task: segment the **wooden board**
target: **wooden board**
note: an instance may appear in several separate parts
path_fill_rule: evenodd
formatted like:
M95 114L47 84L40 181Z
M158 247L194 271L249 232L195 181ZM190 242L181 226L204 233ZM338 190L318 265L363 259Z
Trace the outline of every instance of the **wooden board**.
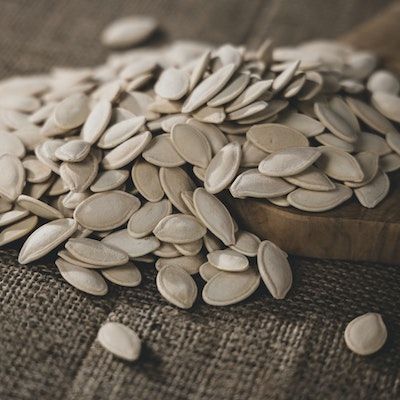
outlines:
M230 204L235 216L242 225L262 238L271 240L291 254L309 257L390 263L400 263L400 183L400 173L390 175L392 187L389 196L373 210L362 207L354 197L337 209L321 213L309 213L297 210L291 207L286 208L273 205L266 200L250 199L240 200L227 197L226 201ZM345 42L363 49L369 49L375 51L389 68L400 72L400 3L395 3L379 15L341 38Z

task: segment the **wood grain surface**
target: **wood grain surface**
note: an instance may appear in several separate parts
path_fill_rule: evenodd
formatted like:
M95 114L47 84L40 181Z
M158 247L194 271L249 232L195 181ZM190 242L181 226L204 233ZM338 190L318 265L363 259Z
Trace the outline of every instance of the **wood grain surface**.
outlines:
M360 205L355 196L336 209L321 213L311 213L297 210L292 207L285 208L276 206L265 200L253 199L233 200L226 196L239 222L262 238L272 240L290 254L309 257L390 263L397 263L400 258L400 187L399 183L400 174L391 174L391 190L388 197L374 209L367 209ZM400 2L396 2L375 17L342 36L341 40L358 48L372 50L380 56L383 65L400 73Z

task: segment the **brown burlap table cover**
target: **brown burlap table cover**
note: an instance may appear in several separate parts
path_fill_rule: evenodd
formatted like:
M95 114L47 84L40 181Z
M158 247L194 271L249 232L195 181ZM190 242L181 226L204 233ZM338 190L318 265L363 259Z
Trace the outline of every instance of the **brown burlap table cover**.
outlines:
M191 311L183 311L167 304L156 291L154 283L155 271L151 266L143 267L144 281L139 288L126 289L113 286L105 298L95 298L82 294L64 282L51 261L25 266L17 264L15 249L0 249L0 400L31 399L83 399L219 399L395 399L400 397L400 364L399 311L400 265L360 264L293 258L294 286L285 301L274 300L262 286L250 300L238 305L223 308L211 307L199 301ZM189 38L207 40L214 43L225 42L257 44L265 35L271 35L280 43L296 42L317 36L334 37L347 31L354 25L374 15L389 1L373 0L302 1L292 0L198 0L62 0L1 0L0 5L0 78L18 73L43 72L53 65L93 65L104 60L106 53L97 40L99 32L108 21L125 14L139 13L156 15L170 38ZM347 322L357 315L370 311L381 312L389 329L389 339L381 352L366 358L356 356L344 346L343 331ZM144 341L144 351L139 362L131 364L117 360L99 346L95 339L98 329L106 321L120 321L132 327Z

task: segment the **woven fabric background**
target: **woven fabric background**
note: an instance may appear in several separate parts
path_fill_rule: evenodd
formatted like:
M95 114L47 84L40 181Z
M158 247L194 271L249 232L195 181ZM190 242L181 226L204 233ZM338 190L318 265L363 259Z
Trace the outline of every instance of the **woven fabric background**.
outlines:
M333 399L395 399L400 397L400 266L360 264L291 258L294 277L293 288L285 301L274 301L263 286L245 303L224 308L211 307L200 302L190 311L179 310L167 304L154 288L155 271L149 266L143 267L144 281L137 289L124 289L113 286L106 297L98 299L80 293L63 281L51 261L27 266L17 265L15 249L0 249L0 400L81 400L168 399L197 400ZM279 43L292 43L319 36L334 37L343 34L359 23L377 14L390 1L376 0L150 0L0 0L0 78L19 73L42 72L54 65L93 65L105 59L106 52L98 43L98 34L106 23L119 16L136 13L156 15L169 38L194 38L218 43L227 41L255 45L269 34ZM388 326L389 338L383 350L365 359L354 355L344 345L343 332L348 320L369 310L382 313ZM144 343L144 352L139 362L132 364L119 361L103 350L95 340L98 328L106 321L121 321L138 332Z

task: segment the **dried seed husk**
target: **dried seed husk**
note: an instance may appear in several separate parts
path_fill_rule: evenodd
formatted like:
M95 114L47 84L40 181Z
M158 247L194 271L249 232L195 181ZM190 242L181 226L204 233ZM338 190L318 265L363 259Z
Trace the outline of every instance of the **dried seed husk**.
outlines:
M4 212L0 214L0 227L6 226L18 221L24 218L29 215L29 211L17 205L15 205L11 210Z
M87 156L90 152L91 148L90 144L82 140L70 140L56 149L55 155L59 160L67 162L75 162L75 163L83 161Z
M224 105L233 100L237 98L243 91L247 86L250 80L250 75L246 73L240 73L237 77L233 78L222 91L220 91L217 95L207 102L207 105L211 107L218 107Z
M112 106L110 101L106 100L100 100L93 108L89 114L82 128L80 135L83 140L88 143L93 144L97 142L102 135L105 130L111 119L112 113Z
M352 143L356 142L357 138L357 131L340 115L336 112L327 104L317 102L314 106L315 112L318 118L324 125L331 132L338 137L343 140L347 142Z
M172 243L170 243L162 242L160 246L160 247L153 251L153 255L163 258L169 258L180 257L181 255L180 253Z
M380 112L387 118L391 120L396 122L400 122L400 117L399 113L400 105L400 97L389 93L381 92L374 92L371 98L371 102L376 109Z
M24 159L22 163L25 169L26 180L31 183L39 183L46 182L50 177L52 173L51 169L46 165L33 156L29 156Z
M379 166L382 171L388 173L388 172L392 172L398 170L400 167L400 156L396 153L391 153L380 157L379 162Z
M23 264L27 264L44 256L54 249L66 240L78 229L78 225L76 221L70 218L66 218L49 222L35 230L27 239L20 251L18 259L19 263Z
M74 217L79 224L88 229L96 231L107 231L118 227L126 223L134 212L140 207L140 202L138 198L128 193L120 191L110 191L108 192L98 193L91 196L78 205L74 212Z
M176 244L174 245L175 247L182 255L187 256L193 256L197 255L201 251L203 244L203 239L199 239L193 242L182 244Z
M392 151L387 142L384 138L376 134L364 132L361 132L355 145L355 150L358 152L366 152L375 153L381 156L388 154Z

